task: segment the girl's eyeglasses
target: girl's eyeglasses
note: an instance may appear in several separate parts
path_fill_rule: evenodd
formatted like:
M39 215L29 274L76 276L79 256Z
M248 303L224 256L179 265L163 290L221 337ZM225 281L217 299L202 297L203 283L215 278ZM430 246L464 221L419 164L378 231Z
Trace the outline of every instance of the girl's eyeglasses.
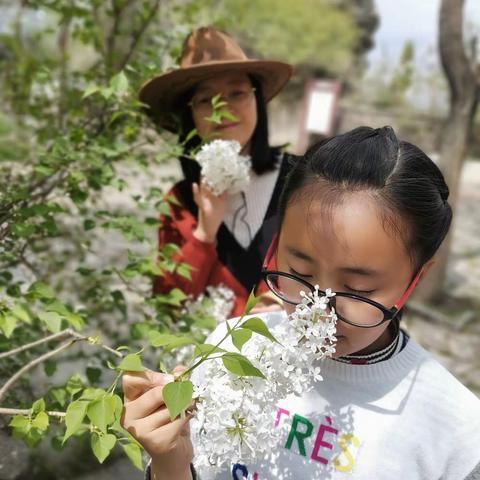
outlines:
M335 292L335 296L330 299L330 304L334 309L339 319L351 325L362 328L372 328L395 318L413 291L423 272L423 267L415 276L403 295L392 308L387 308L379 303L365 297L356 294L345 292ZM303 299L301 292L315 292L315 286L295 275L275 270L268 270L268 266L277 250L278 240L277 234L272 241L266 255L262 270L262 277L271 291L282 300L287 303L294 305L301 303ZM320 296L326 292L319 290Z
M235 90L227 94L222 94L221 99L226 102L231 107L241 108L250 102L254 96L255 88L243 88L241 89ZM208 95L204 94L197 97L193 97L189 104L192 108L200 114L211 114L213 110L213 98L217 95Z

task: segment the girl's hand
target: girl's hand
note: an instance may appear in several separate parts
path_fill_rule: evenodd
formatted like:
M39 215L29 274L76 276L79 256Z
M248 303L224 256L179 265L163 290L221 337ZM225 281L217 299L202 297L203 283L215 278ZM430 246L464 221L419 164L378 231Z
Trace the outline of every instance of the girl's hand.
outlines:
M121 421L122 426L141 444L150 455L152 459L151 471L153 480L173 479L184 480L191 479L190 467L193 457L193 449L190 437L189 422L191 415L183 419L178 418L172 422L163 400L163 386L173 380L172 376L148 370L142 372L126 372L123 376L124 409Z
M210 191L207 186L193 183L192 187L194 200L198 208L198 223L194 235L198 240L214 244L218 230L224 218L225 212L225 194L217 196Z

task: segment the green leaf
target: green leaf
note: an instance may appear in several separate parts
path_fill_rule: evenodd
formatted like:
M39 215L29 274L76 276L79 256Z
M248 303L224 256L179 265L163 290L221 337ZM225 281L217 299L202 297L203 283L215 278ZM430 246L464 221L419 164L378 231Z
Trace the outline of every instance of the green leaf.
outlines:
M163 388L163 398L168 409L172 420L173 420L183 411L188 407L192 400L193 392L193 385L191 381L187 380L182 382L173 382L166 384Z
M122 448L135 467L142 471L144 470L143 466L142 455L142 448L136 443L130 443L126 444L122 444Z
M97 400L101 398L107 394L106 390L99 388L87 387L89 388L85 388L80 397L79 400L85 400L92 401Z
M97 86L95 85L91 85L86 88L82 97L82 99L84 99L98 92L101 89Z
M226 351L225 350L219 347L209 344L200 344L195 347L194 358L205 355L205 354L214 353L223 353Z
M174 288L174 289L170 291L168 295L170 304L176 306L181 306L182 302L187 299L187 297L185 293L181 290L177 288Z
M66 413L65 421L66 427L66 431L63 439L63 443L71 436L79 430L82 425L83 420L86 414L88 402L84 401L73 401L68 407Z
M53 333L57 333L61 330L61 326L62 318L58 313L54 312L42 312L38 314L39 319L46 324L47 328Z
M79 315L75 313L71 313L69 312L65 317L66 321L77 331L82 330L85 326L85 322L83 318Z
M222 356L222 360L224 365L226 369L235 374L239 376L253 376L258 377L265 378L262 372L251 364L251 363L247 358L242 355L235 353L227 353Z
M14 417L13 417L9 424L11 427L17 430L25 432L30 426L30 421L28 417L22 415L18 415Z
M101 95L102 95L104 99L108 100L112 95L114 93L112 88L110 87L108 88L102 88L99 90Z
M45 402L43 398L39 399L33 403L31 409L33 414L35 414L45 410L46 407Z
M128 89L129 83L127 78L124 72L122 71L110 79L110 86L113 92L118 96L120 96L124 94Z
M51 299L55 297L55 295L53 291L49 286L42 282L34 282L30 287L28 291L28 294L36 298L43 299Z
M140 356L137 354L128 354L123 358L121 362L117 367L118 370L129 371L144 371L145 369L142 364Z
M84 384L82 379L79 374L74 374L68 381L66 387L67 392L72 396L84 389Z
M194 339L190 337L183 335L179 335L163 334L159 332L155 331L150 331L149 336L150 342L153 347L164 347L169 350L183 346L192 344L196 343Z
M116 401L112 396L108 396L94 401L89 404L87 410L87 417L91 420L92 424L99 428L103 433L107 433L107 426L113 423L115 419L115 415Z
M61 407L64 407L66 402L67 393L65 389L61 388L54 388L49 392L52 396L58 403Z
M121 417L123 412L123 402L121 397L117 395L113 395L112 397L113 399L112 403L115 405L114 410L114 416L116 421L120 420Z
M90 219L85 219L83 223L83 227L85 231L88 231L94 229L96 225L96 223L94 220Z
M32 427L36 428L42 431L44 431L48 429L49 423L49 418L46 412L42 411L36 415L32 422Z
M190 130L190 131L187 135L184 141L185 145L187 143L197 135L198 135L198 133L197 129L193 128L195 129Z
M10 338L11 335L16 327L18 322L17 318L12 315L8 314L10 313L6 313L2 315L0 313L0 330L4 332L5 337Z
M18 304L16 304L12 309L12 313L16 318L25 323L30 324L31 324L32 321L28 312L22 305Z
M262 319L258 317L254 317L247 320L239 326L242 328L248 329L265 337L269 339L274 342L279 343L276 339L270 332L268 328Z
M183 263L179 265L178 264L176 271L179 275L187 279L187 280L191 280L192 279L191 274L192 267L191 267L188 265Z
M112 434L98 435L97 433L93 433L91 439L91 447L94 454L101 464L107 458L111 451L114 447L116 443L116 436Z
M47 376L51 377L56 371L57 369L57 362L53 360L48 360L44 362L44 370Z
M253 291L251 291L245 307L244 314L244 315L248 314L251 310L256 304L258 302L258 298L255 296L254 289L251 290Z
M232 342L236 348L240 351L241 351L244 344L249 341L252 335L252 331L248 329L240 328L239 328L232 331L231 335L232 339Z

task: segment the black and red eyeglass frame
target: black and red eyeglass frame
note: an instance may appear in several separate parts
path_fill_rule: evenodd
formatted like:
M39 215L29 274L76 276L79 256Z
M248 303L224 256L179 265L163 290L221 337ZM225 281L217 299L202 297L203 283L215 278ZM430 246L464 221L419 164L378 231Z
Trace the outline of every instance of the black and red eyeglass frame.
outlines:
M370 325L360 325L352 322L344 318L337 314L342 320L349 324L362 328L370 328L375 327L387 321L393 320L398 314L403 307L415 288L424 272L424 267L421 267L412 280L402 296L390 309L377 302L368 298L348 292L335 292L335 297L346 297L365 302L377 308L383 312L384 318L378 323ZM268 248L262 267L261 275L267 286L271 289L267 279L268 275L280 275L294 280L302 284L312 292L315 291L315 286L303 279L295 275L285 272L276 270L269 270L268 267L272 258L277 251L279 235L277 232L274 236ZM294 305L297 303L282 299L282 300ZM319 290L319 294L325 294L323 290ZM276 258L275 260L275 269L276 267Z

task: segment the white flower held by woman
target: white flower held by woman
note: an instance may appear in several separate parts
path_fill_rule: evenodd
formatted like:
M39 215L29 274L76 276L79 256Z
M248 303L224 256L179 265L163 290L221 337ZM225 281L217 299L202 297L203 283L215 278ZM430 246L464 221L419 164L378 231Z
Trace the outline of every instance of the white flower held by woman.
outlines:
M250 157L240 155L241 147L240 143L236 141L224 140L215 140L207 144L203 145L195 156L195 159L201 167L201 174L203 183L205 183L215 195L220 195L228 191L228 193L237 193L246 188L250 181L250 172L251 164Z
M227 369L220 356L208 362L202 376L209 381L196 391L198 413L191 426L198 434L196 445L195 467L201 472L205 468L209 471L231 462L248 462L277 450L279 439L284 432L281 427L274 427L274 410L277 403L291 394L301 395L313 387L314 382L321 380L319 360L334 353L337 316L333 308L329 307L329 301L335 294L328 290L324 296L320 295L316 286L316 292L303 295L304 300L289 317L287 321L274 327L270 331L277 341L272 343L265 334L255 335L243 346L237 341L246 330L261 332L260 319L247 319L233 329L232 342L241 349L243 354L265 377L236 375ZM235 330L244 332L236 335Z

